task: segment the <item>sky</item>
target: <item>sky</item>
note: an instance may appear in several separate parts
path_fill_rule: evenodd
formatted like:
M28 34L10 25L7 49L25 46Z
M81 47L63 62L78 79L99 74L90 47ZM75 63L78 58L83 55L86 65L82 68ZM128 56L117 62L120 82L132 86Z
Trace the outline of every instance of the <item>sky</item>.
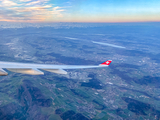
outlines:
M0 21L17 22L71 22L104 22L108 23L121 22L159 22L160 20L160 0L0 0Z

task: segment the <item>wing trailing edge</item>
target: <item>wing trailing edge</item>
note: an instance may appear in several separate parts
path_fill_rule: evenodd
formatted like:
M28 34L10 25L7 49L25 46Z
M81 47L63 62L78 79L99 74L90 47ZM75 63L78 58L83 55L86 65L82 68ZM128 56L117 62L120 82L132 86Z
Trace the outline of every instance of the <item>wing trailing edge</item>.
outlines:
M43 69L43 70L55 73L60 74L67 74L67 72L65 70L61 69Z

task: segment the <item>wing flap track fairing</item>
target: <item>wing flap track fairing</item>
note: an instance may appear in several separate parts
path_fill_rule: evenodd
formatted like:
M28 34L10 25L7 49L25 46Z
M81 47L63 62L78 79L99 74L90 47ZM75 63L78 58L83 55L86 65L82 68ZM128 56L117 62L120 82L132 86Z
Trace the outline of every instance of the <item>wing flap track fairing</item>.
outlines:
M0 67L0 76L4 76L8 75L8 73L2 69Z

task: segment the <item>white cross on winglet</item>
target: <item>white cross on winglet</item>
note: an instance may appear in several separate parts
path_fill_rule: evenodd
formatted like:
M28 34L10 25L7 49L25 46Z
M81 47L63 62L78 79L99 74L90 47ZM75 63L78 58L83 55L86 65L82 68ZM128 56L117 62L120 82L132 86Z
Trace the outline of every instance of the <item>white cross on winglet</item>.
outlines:
M107 64L111 63L107 61L106 64Z

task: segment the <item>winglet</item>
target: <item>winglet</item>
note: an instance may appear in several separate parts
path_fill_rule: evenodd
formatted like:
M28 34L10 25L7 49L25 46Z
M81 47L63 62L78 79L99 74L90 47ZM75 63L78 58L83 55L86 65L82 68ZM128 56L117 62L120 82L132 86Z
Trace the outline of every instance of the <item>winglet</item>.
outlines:
M104 61L106 62L99 64L102 65L108 65L106 66L111 65L109 64L113 61L111 60L107 60L109 61Z

